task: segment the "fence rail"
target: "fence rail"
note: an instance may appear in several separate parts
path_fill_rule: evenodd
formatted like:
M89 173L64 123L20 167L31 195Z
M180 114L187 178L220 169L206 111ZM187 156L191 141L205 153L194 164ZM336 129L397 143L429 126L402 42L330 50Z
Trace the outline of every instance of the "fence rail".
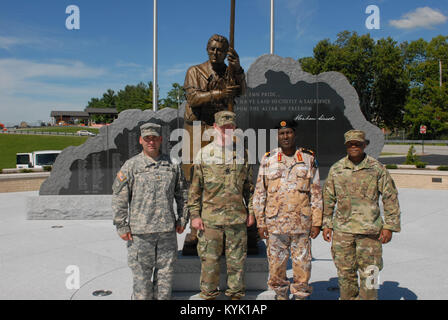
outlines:
M422 140L410 140L392 139L390 140L386 139L385 142L385 144L390 143L396 143L415 144L422 144ZM424 140L424 144L447 144L448 146L448 140Z
M0 133L5 134L13 134L32 135L53 135L72 136L81 136L76 133L70 132L55 132L57 131L49 132L44 131L20 130L10 130L6 131L0 131Z

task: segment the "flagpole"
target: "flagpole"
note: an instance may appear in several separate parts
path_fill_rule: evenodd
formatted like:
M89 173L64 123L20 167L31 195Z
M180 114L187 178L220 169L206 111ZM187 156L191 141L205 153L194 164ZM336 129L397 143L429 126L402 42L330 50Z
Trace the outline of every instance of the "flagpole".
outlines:
M158 108L158 104L157 83L157 0L153 0L154 5L153 12L153 66L153 111L157 112Z
M270 23L271 21L270 30L270 54L274 54L274 0L271 0L271 16Z

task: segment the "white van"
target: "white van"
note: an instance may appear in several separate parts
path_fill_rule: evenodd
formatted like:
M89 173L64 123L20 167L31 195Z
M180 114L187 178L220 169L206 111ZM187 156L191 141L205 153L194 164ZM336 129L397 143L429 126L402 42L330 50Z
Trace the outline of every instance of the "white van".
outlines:
M37 151L30 153L16 153L16 168L42 168L45 166L49 166L53 165L55 161L57 156L61 153L61 150L47 150L43 151Z

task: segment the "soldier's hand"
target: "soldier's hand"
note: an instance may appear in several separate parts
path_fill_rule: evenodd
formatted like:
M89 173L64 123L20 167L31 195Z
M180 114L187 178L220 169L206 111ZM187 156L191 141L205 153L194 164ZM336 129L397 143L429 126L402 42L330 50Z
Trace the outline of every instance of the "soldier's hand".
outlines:
M248 227L252 226L255 222L255 220L254 216L250 215L249 214L246 221L247 227Z
M314 239L319 235L320 231L320 227L314 226L311 229L310 236L313 240Z
M131 241L133 240L132 236L130 232L127 233L119 236L125 241Z
M192 227L198 230L203 230L205 229L203 223L202 219L200 218L196 218L191 221L191 223Z
M261 239L268 239L269 236L267 228L258 228L258 233Z
M234 71L238 71L240 68L240 62L239 57L236 51L231 47L229 47L229 49L227 53L227 57L229 65Z
M185 228L181 226L176 226L176 231L178 234L182 234L184 232Z
M380 241L381 239L382 244L385 244L391 241L392 237L392 232L390 230L384 229L381 232L379 239Z
M325 241L330 242L331 242L332 238L332 234L333 230L329 228L324 228L323 231L323 237Z

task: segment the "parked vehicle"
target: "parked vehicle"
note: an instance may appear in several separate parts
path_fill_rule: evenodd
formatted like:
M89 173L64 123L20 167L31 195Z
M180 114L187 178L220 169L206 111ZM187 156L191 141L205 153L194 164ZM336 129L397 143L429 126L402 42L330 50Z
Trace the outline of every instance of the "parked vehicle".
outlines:
M80 130L76 132L77 135L82 136L95 136L95 134L86 130Z
M57 157L61 152L61 150L47 150L43 151L37 151L30 153L16 153L16 168L42 168L45 166L52 166L54 163Z

